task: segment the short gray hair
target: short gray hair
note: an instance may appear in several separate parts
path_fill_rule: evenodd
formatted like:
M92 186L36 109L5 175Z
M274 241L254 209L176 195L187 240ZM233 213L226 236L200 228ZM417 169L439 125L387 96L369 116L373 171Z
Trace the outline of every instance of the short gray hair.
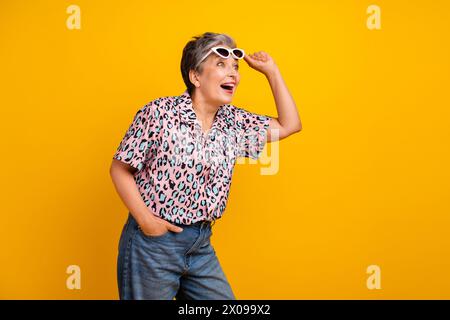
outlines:
M191 82L189 78L189 71L194 70L201 74L203 70L203 64L206 59L199 64L202 57L213 47L219 45L225 45L231 48L236 48L236 42L229 35L210 32L206 32L201 35L194 36L192 40L187 43L184 48L180 66L183 80L191 97L195 87Z

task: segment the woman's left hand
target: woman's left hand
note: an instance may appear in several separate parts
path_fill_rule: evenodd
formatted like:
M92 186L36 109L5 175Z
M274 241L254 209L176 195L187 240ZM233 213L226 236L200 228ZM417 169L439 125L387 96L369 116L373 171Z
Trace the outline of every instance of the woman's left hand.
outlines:
M244 59L250 67L266 75L267 75L274 71L277 67L277 66L271 56L267 53L263 51L260 51L255 53L247 55L247 53L244 57Z

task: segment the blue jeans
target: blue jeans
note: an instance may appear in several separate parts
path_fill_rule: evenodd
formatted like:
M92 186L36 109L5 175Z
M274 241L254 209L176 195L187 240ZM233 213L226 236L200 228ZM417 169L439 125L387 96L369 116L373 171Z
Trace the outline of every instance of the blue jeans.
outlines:
M160 236L148 236L141 231L136 221L129 212L128 218L123 228L119 243L119 251L117 263L117 277L120 299L125 299L178 300L232 300L236 299L218 260L214 249L210 242L210 238L212 234L211 221L201 221L190 225L174 224L183 228L182 232L178 233L169 231Z

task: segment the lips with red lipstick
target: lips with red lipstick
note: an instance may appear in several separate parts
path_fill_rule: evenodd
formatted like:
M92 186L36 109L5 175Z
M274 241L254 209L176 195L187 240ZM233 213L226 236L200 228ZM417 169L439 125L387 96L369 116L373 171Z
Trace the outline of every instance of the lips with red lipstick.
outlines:
M224 83L220 85L222 89L224 89L227 93L232 94L233 94L235 87L235 83L233 82L227 82L225 83Z

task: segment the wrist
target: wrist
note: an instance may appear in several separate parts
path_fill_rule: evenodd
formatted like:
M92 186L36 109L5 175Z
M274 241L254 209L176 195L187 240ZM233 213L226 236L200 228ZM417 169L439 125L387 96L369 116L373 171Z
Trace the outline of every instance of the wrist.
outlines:
M265 73L266 78L269 80L271 80L277 77L278 75L279 77L280 72L277 66L275 66L275 67L269 70Z
M152 213L149 210L149 212L141 216L137 222L139 226L144 225L151 224L156 220Z

